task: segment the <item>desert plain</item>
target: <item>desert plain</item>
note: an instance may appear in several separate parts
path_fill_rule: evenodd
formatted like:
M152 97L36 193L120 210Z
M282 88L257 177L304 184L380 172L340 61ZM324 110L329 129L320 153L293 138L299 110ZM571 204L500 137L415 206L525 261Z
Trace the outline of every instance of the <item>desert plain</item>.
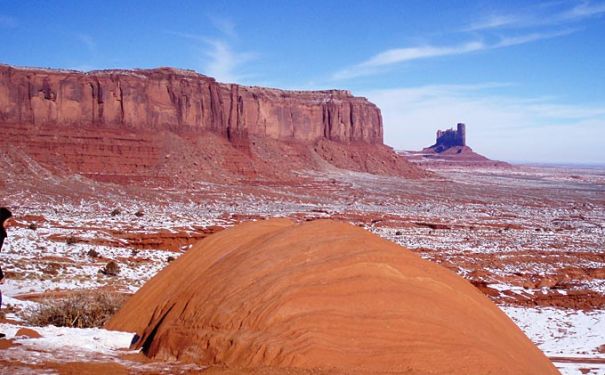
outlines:
M298 222L326 219L349 222L402 246L461 275L499 306L564 374L599 374L605 372L605 169L592 167L516 165L496 168L459 165L427 165L432 175L421 179L407 179L336 169L299 172L296 184L281 180L238 183L198 182L176 188L143 184L132 186L98 182L76 176L24 178L16 174L4 180L3 202L20 202L14 212L16 220L2 255L7 282L2 286L5 317L0 329L10 337L8 347L0 351L0 364L11 373L46 373L50 371L91 371L123 373L189 373L205 369L191 363L151 361L128 349L132 335L100 329L32 327L23 318L24 311L51 298L83 290L129 295L138 290L153 275L186 252L197 241L238 223L282 216ZM21 327L30 327L42 335L41 339L15 335ZM99 272L112 260L120 269L114 276Z

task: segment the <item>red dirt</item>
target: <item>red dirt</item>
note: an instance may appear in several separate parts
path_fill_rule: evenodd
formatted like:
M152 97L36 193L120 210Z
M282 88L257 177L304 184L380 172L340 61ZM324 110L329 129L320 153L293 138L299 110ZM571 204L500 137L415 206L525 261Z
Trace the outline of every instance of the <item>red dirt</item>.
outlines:
M147 232L143 233L135 231L131 232L123 231L107 230L107 233L111 235L111 239L97 237L93 238L80 238L77 236L61 234L54 234L47 237L54 241L62 242L75 241L79 243L84 243L104 246L127 247L137 249L158 249L175 251L179 251L188 245L193 244L213 233L223 230L223 227L214 225L206 228L196 228L194 232L181 230L164 230L156 232ZM67 258L51 257L45 257L44 260L67 261L71 260Z
M474 287L448 270L426 261L394 244L349 224L320 220L299 224L283 219L243 224L213 235L202 241L154 277L137 292L108 324L107 328L140 333L141 339L136 343L151 358L194 362L199 364L253 369L267 367L278 369L292 368L309 370L334 369L344 372L368 372L458 374L557 374L556 370L548 360L503 313Z
M5 350L15 346L16 346L20 345L15 343L14 342L13 340L5 339L0 339L0 350Z
M16 332L15 336L17 337L24 336L30 338L38 338L42 337L38 332L32 329L28 328L21 328Z
M492 160L475 152L469 146L453 146L439 153L430 147L426 148L421 151L411 151L403 153L410 160L419 163L424 166L431 167L446 167L450 166L461 167L490 167L509 168L512 166L505 162Z

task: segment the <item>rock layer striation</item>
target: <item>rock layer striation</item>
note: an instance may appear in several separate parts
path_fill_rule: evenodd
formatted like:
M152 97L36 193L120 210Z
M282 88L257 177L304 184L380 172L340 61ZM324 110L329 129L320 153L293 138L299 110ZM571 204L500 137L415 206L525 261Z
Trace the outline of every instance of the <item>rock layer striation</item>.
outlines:
M222 160L234 157L237 161L226 164L237 164L254 173L263 170L262 164L252 159L266 152L255 146L278 142L281 147L288 145L296 150L260 158L266 162L272 162L284 156L288 165L288 155L303 153L308 160L335 153L336 148L346 145L346 155L359 152L378 155L377 168L370 168L362 162L346 162L339 167L373 173L400 175L423 175L418 169L410 165L383 145L383 130L380 110L366 99L352 96L348 91L335 90L317 91L291 91L220 83L212 78L190 71L171 68L93 71L86 73L74 71L18 68L0 64L0 125L5 135L0 145L4 148L14 145L47 166L64 165L67 170L91 176L128 176L157 174L164 162L162 158L174 156L188 147ZM200 150L200 144L215 143L208 152ZM188 145L166 146L172 138L175 144L184 141ZM204 158L193 161L203 170ZM311 161L309 169L320 168ZM223 146L236 149L222 150ZM301 152L301 146L309 147Z
M296 224L284 218L243 224L207 237L145 284L108 323L108 328L138 333L140 337L134 346L150 357L166 360L181 360L207 365L234 368L268 368L279 369L294 368L311 370L320 369L328 373L450 374L557 374L556 369L507 316L474 287L457 275L365 230L350 224L322 220Z
M347 91L336 90L318 91L292 91L218 83L212 78L190 71L165 68L142 70L112 70L83 72L34 69L21 69L0 65L0 119L3 123L45 125L59 125L73 127L85 125L124 127L132 129L159 130L173 130L181 132L212 131L231 137L250 135L307 142L325 139L341 142L361 142L371 144L382 144L382 121L379 109L364 98L354 97Z

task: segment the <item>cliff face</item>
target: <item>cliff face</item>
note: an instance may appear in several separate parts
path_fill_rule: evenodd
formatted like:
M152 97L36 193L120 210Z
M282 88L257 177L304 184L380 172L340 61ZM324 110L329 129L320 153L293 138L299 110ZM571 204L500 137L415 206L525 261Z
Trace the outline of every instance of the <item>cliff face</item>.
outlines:
M166 68L143 70L112 70L87 73L38 69L24 69L0 65L0 122L9 124L58 125L67 127L90 126L119 127L147 130L168 130L180 132L192 132L211 131L232 138L255 136L309 143L324 139L345 143L358 142L370 144L382 144L382 122L379 109L364 98L354 97L348 92L335 90L300 92L217 83L214 79L189 71Z
M451 128L446 130L437 130L436 137L436 143L429 148L433 149L435 152L439 153L443 152L453 147L466 147L466 125L462 123L458 123L456 130Z
M97 180L122 183L135 180L147 183L186 183L199 180L216 181L235 181L259 178L295 178L293 171L322 170L333 167L377 174L416 177L425 173L383 145L381 110L364 98L353 97L349 92L336 90L300 92L217 83L214 79L193 72L167 68L144 70L112 70L86 73L71 71L16 68L0 64L0 150L11 158L5 165L18 170L12 171L0 170L0 179L11 174L28 179L41 167L54 175L80 175Z

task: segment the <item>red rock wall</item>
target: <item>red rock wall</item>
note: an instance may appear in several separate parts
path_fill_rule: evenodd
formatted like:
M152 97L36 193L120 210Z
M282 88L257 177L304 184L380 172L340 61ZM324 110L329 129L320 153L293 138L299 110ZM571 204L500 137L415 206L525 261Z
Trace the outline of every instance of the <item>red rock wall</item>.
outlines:
M114 127L147 130L170 130L178 132L212 131L232 139L251 135L283 140L311 143L323 139L346 143L383 144L381 111L365 98L353 97L348 91L289 91L218 83L213 79L193 72L166 68L146 70L116 70L85 73L73 71L16 68L0 64L0 123L25 125L73 127Z

